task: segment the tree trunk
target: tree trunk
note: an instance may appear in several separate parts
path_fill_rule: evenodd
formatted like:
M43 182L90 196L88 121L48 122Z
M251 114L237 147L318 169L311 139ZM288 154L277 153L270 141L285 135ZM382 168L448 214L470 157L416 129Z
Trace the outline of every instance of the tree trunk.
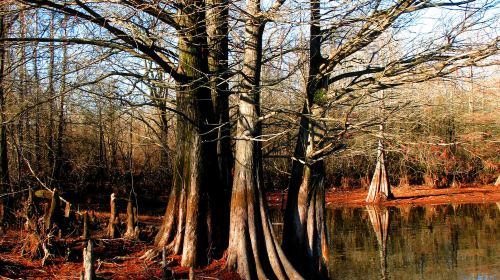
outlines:
M86 243L88 244L83 250L83 257L84 275L83 279L86 280L92 280L96 278L95 275L94 266L93 245L92 240L90 240Z
M187 28L179 30L179 68L188 79L177 81L177 109L184 115L177 115L177 138L176 157L173 168L174 179L163 224L155 240L155 244L160 248L167 246L169 253L182 254L181 266L195 266L208 263L208 259L215 253L221 253L223 249L214 238L215 227L224 224L216 214L224 210L223 204L217 203L217 199L222 199L218 178L214 178L213 174L218 174L216 147L216 136L212 125L214 120L213 109L207 77L208 67L206 32L204 25L199 23L204 21L204 2L199 0L188 0L179 17L180 25Z
M8 186L10 185L9 175L8 160L8 151L6 129L5 95L4 90L5 63L6 59L6 45L5 41L1 41L0 44L0 193L4 193L8 190ZM2 196L0 199L0 236L4 231L4 199ZM4 38L7 30L5 19L4 15L0 13L0 38Z
M110 218L108 224L107 232L107 236L110 238L114 238L118 237L119 233L117 227L119 222L118 221L118 214L116 210L116 198L114 193L112 193L110 197Z
M34 153L35 161L35 168L36 172L41 172L42 156L42 147L40 131L41 121L41 106L36 106L35 111L35 138L34 143L35 149ZM41 97L40 95L41 91L41 81L39 73L38 62L39 58L38 51L38 41L33 47L33 55L32 59L33 63L33 76L34 80L31 84L31 87L34 88L35 94L35 104L39 104ZM38 19L39 17L38 12L35 12L34 17L35 30L35 34L39 34L38 25L39 27Z
M366 206L369 217L377 238L378 243L379 247L380 265L381 271L381 279L388 279L387 270L387 241L389 232L390 214L389 210L385 208L383 210L377 207L370 206Z
M230 226L227 265L228 269L237 271L242 279L268 279L272 278L285 279L298 279L302 278L291 265L282 251L275 237L267 212L267 203L263 197L264 193L262 181L261 146L259 142L254 139L262 134L258 118L260 114L260 96L259 92L262 50L262 36L265 24L258 18L250 16L246 21L245 43L242 87L239 102L239 117L237 125L235 164L230 213ZM258 15L260 11L260 0L248 0L246 8L250 15Z
M496 186L500 186L500 175L499 175L494 184Z
M207 0L208 7L206 16L208 41L208 64L210 76L210 86L212 98L214 104L215 118L215 122L218 126L217 131L217 151L219 174L222 192L222 197L216 202L222 205L219 209L226 210L219 213L214 213L222 223L220 232L215 232L214 238L220 241L220 248L227 248L228 237L229 233L229 208L231 193L232 178L233 158L231 146L231 131L229 115L229 87L227 82L229 78L228 72L228 18L229 2L226 0Z
M124 237L130 239L137 239L138 235L138 231L136 231L137 218L136 213L136 209L137 208L133 207L133 203L132 200L129 200L127 204L127 227Z
M371 203L377 203L385 201L393 198L393 195L390 189L385 163L383 144L381 139L379 139L377 155L377 162L374 174L371 182L366 200L366 202Z
M88 222L89 224L89 218L88 211L85 211L83 214L83 227L82 238L86 240L87 238L88 240L90 236L89 231Z
M55 161L54 150L54 112L55 110L54 105L55 85L54 87L55 71L55 46L54 42L50 42L49 47L48 84L48 101L49 111L47 129L47 148L48 170L48 174L52 180L53 174L53 170ZM54 38L55 34L55 30L54 13L51 13L50 22L50 38Z
M322 136L316 120L324 115L321 104L328 89L327 78L319 72L324 59L321 54L320 2L313 0L310 3L311 14L310 31L310 52L309 73L307 85L306 99L303 108L297 143L294 154L295 160L293 161L284 223L283 246L285 252L292 262L306 278L323 279L328 279L328 231L324 215L325 201L325 169L323 160L314 156L315 152L321 148L317 142Z
M215 107L215 115L219 126L218 131L218 160L221 177L221 183L225 185L229 194L232 181L232 176L231 172L233 164L230 136L229 111L229 89L228 82L229 76L228 71L228 14L229 4L227 0L208 0L207 3L210 7L207 11L207 23L208 45L209 50L208 55L208 61L210 77L210 86Z
M62 71L61 75L59 95L58 121L56 144L55 155L54 159L55 159L53 170L53 176L57 183L58 183L58 187L61 187L61 182L60 182L63 177L63 161L63 144L65 123L64 116L64 111L66 91L66 74L68 66L67 59L67 46L65 43L62 47ZM63 27L65 34L67 31L66 27L67 19L67 15L65 15L63 22ZM66 37L66 34L63 35Z
M162 100L159 107L160 119L160 139L162 143L161 156L160 160L161 168L161 178L167 180L170 168L170 163L168 141L169 127L167 115L167 109L165 104L166 102ZM167 94L164 94L162 98L167 98Z
M57 189L54 189L52 193L52 197L51 202L46 216L45 214L45 234L50 233L48 232L52 230L54 224L56 224L61 230L61 222L63 215L61 207L59 194Z

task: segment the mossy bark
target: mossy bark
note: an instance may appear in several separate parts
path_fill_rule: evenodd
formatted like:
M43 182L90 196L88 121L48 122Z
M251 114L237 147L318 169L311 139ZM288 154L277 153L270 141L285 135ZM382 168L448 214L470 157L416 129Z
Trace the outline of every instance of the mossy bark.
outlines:
M174 178L166 212L162 226L155 240L155 244L160 248L166 246L170 254L182 254L181 266L195 266L205 264L214 253L221 253L223 249L219 244L220 240L214 239L214 233L217 227L222 225L221 217L215 214L223 212L223 205L215 202L222 197L218 178L214 178L213 174L218 174L216 130L213 129L214 117L213 107L207 74L208 70L207 38L205 24L205 5L203 1L191 0L183 2L184 6L179 16L179 22L182 27L179 31L179 69L186 78L181 80L177 81L177 109L183 114L177 116L177 140L176 155L173 170Z

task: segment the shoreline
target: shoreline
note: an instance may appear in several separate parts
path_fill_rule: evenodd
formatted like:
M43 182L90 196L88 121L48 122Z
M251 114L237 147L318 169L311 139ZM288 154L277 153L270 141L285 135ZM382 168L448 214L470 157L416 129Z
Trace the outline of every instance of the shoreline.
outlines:
M488 185L468 185L461 187L454 187L438 189L427 186L398 187L392 188L394 199L376 204L380 206L388 206L413 205L418 206L429 205L452 204L485 203L491 203L500 202L500 186ZM351 207L361 207L369 205L365 200L367 193L367 189L333 189L326 191L325 198L326 208ZM270 192L267 194L269 207L279 207L286 208L286 193L278 192Z

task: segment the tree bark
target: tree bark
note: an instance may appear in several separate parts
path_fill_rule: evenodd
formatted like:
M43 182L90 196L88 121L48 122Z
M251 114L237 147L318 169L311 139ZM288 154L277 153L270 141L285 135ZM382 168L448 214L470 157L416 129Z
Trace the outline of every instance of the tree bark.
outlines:
M136 230L137 218L136 213L136 209L137 208L133 207L133 203L132 200L129 200L127 204L127 227L124 237L130 239L137 239L138 230L137 232Z
M51 230L52 230L54 224L55 224L60 227L62 227L61 222L63 215L61 207L59 194L57 189L54 189L52 193L52 197L48 212L46 216L45 217L45 233L47 233Z
M7 191L10 184L8 162L8 151L6 129L6 115L4 85L5 68L6 56L6 44L3 40L0 44L0 193L4 193ZM0 236L4 231L4 198L0 198ZM2 12L0 15L0 38L4 38L6 34L7 30L7 26L5 21L5 17Z
M116 208L116 197L114 193L112 193L110 197L110 218L108 223L107 234L109 238L114 238L118 237L119 233L117 228L118 224L118 214Z
M56 181L58 183L58 187L61 187L61 182L60 182L63 177L64 170L63 169L63 144L65 124L64 114L64 110L66 93L66 73L68 69L67 56L67 46L65 43L62 47L62 62L61 60L62 69L59 92L58 117L57 124L58 122L57 131L56 146L55 151L53 171L53 177ZM63 20L64 37L66 37L66 31L67 16L66 14Z
M88 211L85 211L83 214L83 227L82 238L86 240L87 238L88 240L90 236L88 224L89 222L89 218Z
M54 105L55 85L54 87L55 71L55 46L54 42L50 42L49 47L48 84L48 101L49 111L47 129L47 151L48 165L49 171L48 173L52 179L53 173L52 175L55 161L54 152L54 112L55 110ZM55 34L55 30L54 13L51 13L50 20L50 38L54 38Z
M258 119L260 114L260 94L259 89L262 58L262 36L265 24L258 16L260 12L260 0L248 0L246 9L250 16L246 21L245 30L245 40L244 61L239 102L239 117L237 126L235 164L230 213L230 226L227 265L228 269L237 271L242 279L268 279L272 278L285 279L298 279L302 278L292 266L283 253L275 237L267 212L267 203L264 197L261 157L261 145L255 138L261 135L261 127Z
M324 214L325 202L325 169L323 160L313 155L320 148L318 142L322 132L315 119L321 118L324 113L321 104L328 89L327 78L320 74L320 68L324 60L321 53L320 2L315 0L310 0L311 18L310 26L309 73L306 91L306 99L303 108L296 148L294 154L295 160L293 161L284 223L283 246L285 252L292 262L306 278L328 279L328 232Z
M83 254L84 262L83 260L84 271L84 275L83 279L86 280L92 280L96 278L95 275L94 265L93 246L92 240L90 240L86 243L88 244L83 250Z
M391 191L386 170L384 152L382 141L382 139L379 139L377 155L377 162L374 174L371 182L366 200L366 202L371 203L377 203L381 202L386 201L393 198L393 195Z
M177 138L176 157L173 169L173 183L163 224L155 240L157 247L167 246L169 253L182 254L181 266L195 266L208 263L208 259L215 253L221 253L223 249L214 238L215 227L223 224L215 214L224 209L222 204L216 203L216 199L221 198L218 178L214 178L213 174L218 174L216 147L216 137L212 124L214 119L213 108L207 76L208 70L207 37L205 26L205 5L203 1L197 0L186 0L184 8L180 10L179 25L187 27L179 29L179 68L187 78L177 81L177 108L183 115L177 115Z
M219 213L213 213L218 217L222 217L218 220L223 223L220 228L220 231L214 233L214 239L219 240L219 246L222 248L227 248L228 237L229 233L229 212L225 209L229 208L231 194L232 176L232 169L234 163L231 146L231 129L229 115L229 94L230 96L228 81L229 77L228 72L228 55L229 51L228 26L228 20L229 2L226 0L207 0L207 14L206 14L208 42L208 64L210 76L209 80L212 98L214 104L215 122L218 126L217 131L217 151L219 174L222 192L222 196L216 202L223 206L218 209L226 210Z

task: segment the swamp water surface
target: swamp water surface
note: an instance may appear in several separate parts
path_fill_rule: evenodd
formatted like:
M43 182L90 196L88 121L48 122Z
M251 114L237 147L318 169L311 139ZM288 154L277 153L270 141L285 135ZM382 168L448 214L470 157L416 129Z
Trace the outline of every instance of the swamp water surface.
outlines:
M329 270L332 279L500 279L500 203L495 204L465 204L426 206L409 206L378 208L369 207L359 208L327 208L327 222L330 234L330 259ZM278 209L272 209L270 213L277 233L281 233L283 212Z

